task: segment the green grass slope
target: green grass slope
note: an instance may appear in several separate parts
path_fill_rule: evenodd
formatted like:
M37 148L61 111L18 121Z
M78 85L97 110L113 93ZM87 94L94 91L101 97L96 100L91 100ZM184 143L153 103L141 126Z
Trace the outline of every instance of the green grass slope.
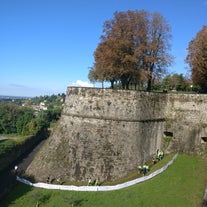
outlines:
M0 205L2 207L29 207L33 206L56 207L60 206L63 207L69 206L94 207L134 207L138 206L143 207L193 207L197 207L201 206L204 190L207 185L207 161L200 158L186 155L179 155L172 165L163 173L147 181L121 190L106 192L76 192L68 191L48 190L30 187L19 183Z

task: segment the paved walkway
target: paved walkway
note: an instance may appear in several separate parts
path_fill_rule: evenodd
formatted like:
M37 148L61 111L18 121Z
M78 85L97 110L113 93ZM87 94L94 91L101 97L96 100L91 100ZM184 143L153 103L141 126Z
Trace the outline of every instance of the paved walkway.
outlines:
M172 160L168 162L165 166L158 170L146 176L135 179L121 184L119 184L112 186L81 186L63 185L58 185L43 183L32 183L29 181L25 179L21 178L17 176L17 179L18 181L31 186L36 187L47 189L67 190L72 191L109 191L122 189L136 184L150 179L166 170L174 161L177 158L178 154L176 154L172 159Z
M10 138L0 136L0 141L6 140Z
M25 172L27 168L33 160L34 158L34 157L39 150L42 146L46 140L45 139L43 140L28 154L20 161L17 163L16 164L18 167L18 174L24 174L24 172Z

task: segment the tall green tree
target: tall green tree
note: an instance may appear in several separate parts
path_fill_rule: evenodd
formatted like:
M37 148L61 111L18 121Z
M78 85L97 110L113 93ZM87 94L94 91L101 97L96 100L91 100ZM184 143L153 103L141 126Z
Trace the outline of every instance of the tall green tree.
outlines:
M188 78L183 76L183 74L179 74L175 73L173 74L169 74L165 76L162 80L162 85L163 89L170 90L175 90L180 91L189 90L187 89L191 86L190 85Z
M171 36L170 33L170 27L165 19L160 14L156 13L152 14L146 11L129 11L125 12L115 12L112 20L107 21L104 23L103 34L101 37L101 41L94 53L95 62L93 68L89 73L89 80L106 81L110 81L112 86L113 86L114 81L121 81L123 88L128 88L130 82L135 81L139 83L147 80L148 91L151 89L152 82L154 77L160 75L165 69L165 67L172 63L172 57L167 52L170 47L169 40Z
M24 107L22 108L21 109L21 116L19 116L16 123L17 133L23 135L31 134L30 133L28 127L28 123L31 122L31 121L34 117L34 112L33 110L29 108Z
M16 123L19 117L20 115L21 117L21 112L20 107L12 103L4 104L0 104L0 133L4 133L7 134L11 133L15 133L17 132Z
M188 63L190 67L190 71L192 76L192 80L194 85L198 85L201 89L201 92L207 92L207 26L203 26L203 28L197 33L196 37L192 39L189 43L187 50L188 50L188 54L186 58L186 62Z

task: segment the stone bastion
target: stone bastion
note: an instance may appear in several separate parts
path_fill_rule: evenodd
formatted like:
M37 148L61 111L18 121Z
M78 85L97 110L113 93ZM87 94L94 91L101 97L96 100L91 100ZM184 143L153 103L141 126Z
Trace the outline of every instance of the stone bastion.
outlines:
M52 134L46 142L28 168L26 172L29 176L33 176L37 181L45 182L49 176L51 180L61 179L63 181L69 180L72 181L86 181L89 177L98 178L102 181L111 180L115 180L126 175L136 168L138 164L142 164L151 159L158 149L162 148L165 153L174 152L197 153L201 154L205 152L207 137L207 95L195 94L175 94L144 92L138 91L120 90L89 88L84 88L68 87L63 111L60 119Z

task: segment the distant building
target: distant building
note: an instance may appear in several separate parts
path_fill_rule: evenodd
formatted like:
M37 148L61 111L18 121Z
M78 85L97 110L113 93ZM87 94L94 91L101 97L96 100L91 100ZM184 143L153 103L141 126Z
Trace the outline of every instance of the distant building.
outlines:
M47 106L45 104L45 100L44 102L40 102L39 106L39 110L47 110Z

